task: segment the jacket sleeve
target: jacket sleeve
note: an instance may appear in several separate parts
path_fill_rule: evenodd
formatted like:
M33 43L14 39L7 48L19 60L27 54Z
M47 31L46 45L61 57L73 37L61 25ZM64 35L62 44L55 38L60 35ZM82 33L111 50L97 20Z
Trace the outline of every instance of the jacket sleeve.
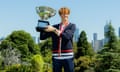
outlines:
M51 36L51 32L46 32L42 30L38 27L36 27L36 31L40 32L40 40L44 40Z
M74 33L76 29L76 28L75 24L72 24L69 29L65 30L63 33L62 32L60 36L63 38L68 40L73 38Z
M51 35L51 33L49 32L40 32L40 40L44 40L50 37Z

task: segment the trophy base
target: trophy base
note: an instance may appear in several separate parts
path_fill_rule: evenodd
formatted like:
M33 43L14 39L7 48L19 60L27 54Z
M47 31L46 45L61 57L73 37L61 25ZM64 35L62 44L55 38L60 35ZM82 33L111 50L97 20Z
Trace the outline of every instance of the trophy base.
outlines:
M44 29L46 29L49 24L50 26L49 21L39 20L38 21L38 26L37 24L36 30L40 32L40 31L44 31Z
M45 30L47 28L39 27L37 25L36 30L38 32L40 32Z
M49 24L50 26L49 21L39 20L38 20L38 27L43 27L44 28L48 26Z

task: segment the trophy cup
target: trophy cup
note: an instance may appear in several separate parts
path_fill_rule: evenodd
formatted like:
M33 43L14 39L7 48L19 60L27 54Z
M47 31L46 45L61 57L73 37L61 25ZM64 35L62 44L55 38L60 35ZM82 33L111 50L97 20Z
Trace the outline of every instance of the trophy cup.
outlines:
M46 27L47 26L49 25L49 21L46 20L54 16L55 16L56 12L57 11L52 8L45 6L38 6L40 7L36 7L36 11L40 18L40 20L38 20L38 24L36 28L36 30L40 32L41 31L43 31Z

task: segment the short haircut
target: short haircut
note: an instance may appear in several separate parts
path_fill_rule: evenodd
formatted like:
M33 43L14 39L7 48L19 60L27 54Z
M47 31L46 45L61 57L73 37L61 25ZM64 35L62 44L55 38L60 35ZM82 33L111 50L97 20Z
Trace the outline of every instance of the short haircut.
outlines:
M70 9L66 7L63 7L59 9L59 15L64 14L68 14L69 16L70 12Z

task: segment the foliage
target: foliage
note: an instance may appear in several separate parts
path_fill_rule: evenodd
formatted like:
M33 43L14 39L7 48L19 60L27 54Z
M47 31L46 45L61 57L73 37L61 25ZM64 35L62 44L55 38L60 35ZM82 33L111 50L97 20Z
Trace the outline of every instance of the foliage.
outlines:
M32 58L31 62L32 64L32 68L33 72L43 72L44 61L43 61L41 56L38 54L36 56L35 54Z
M78 40L77 45L77 52L75 54L75 72L84 72L86 70L91 68L91 64L93 63L92 57L94 54L94 52L90 44L87 40L86 34L85 31L82 31Z
M5 72L33 72L31 68L31 66L18 64L14 64L16 65L7 66Z
M120 72L120 70L118 69L109 69L104 72Z
M44 41L39 44L40 48L41 55L45 58L43 58L46 63L50 63L51 65L52 61L52 50L51 52L52 48L52 42L50 37L49 39L48 39Z
M75 64L75 72L83 72L87 70L89 71L93 71L93 66L95 58L94 57L92 58L89 56L83 56L79 57L79 58L74 60Z
M76 58L79 58L80 56L91 55L91 57L94 53L93 50L91 46L87 40L86 34L85 31L82 31L78 40L77 44L78 50L76 51L78 51L76 55L77 55Z
M52 48L52 42L51 38L48 39L43 41L39 44L40 48L41 55L43 56L43 59L45 63L44 67L45 71L45 72L49 72L47 71L52 72L52 50L51 52Z
M73 48L75 55L77 52L77 43L75 42L73 42Z
M105 44L104 49L103 49L98 53L100 53L99 60L100 58L99 62L99 66L98 64L95 69L97 72L116 72L120 70L120 52L119 54L120 49L118 40L115 34L114 29L111 24L111 22L108 26L108 31L105 33L105 37L108 38L108 42Z
M32 55L41 53L39 51L39 50L38 46L35 44L30 34L22 30L17 31L11 32L13 33L9 35L5 40L9 40L7 41L11 42L12 47L18 49L21 53L22 60L24 58L27 58L31 56ZM3 48L6 48L4 45ZM7 45L6 44L6 46L7 46Z
M32 38L29 33L28 33L24 31L20 30L21 31L15 31L11 33L13 34L10 34L5 40L4 39L0 45L0 60L2 60L2 66L0 66L2 70L2 71L9 72L33 72L34 69L36 69L41 68L41 65L40 65L42 62L43 61L40 55L35 56L37 55L34 54L40 54L40 50L37 44L35 44ZM34 64L33 66L30 64L33 64L33 61L35 65L36 64L37 66L33 68ZM30 58L33 57L32 59Z
M1 71L2 67L3 58L1 54L1 51L0 54L0 69Z
M4 40L1 45L1 47L5 45L6 48L1 48L1 52L2 62L3 64L2 65L3 67L6 66L10 65L15 64L21 63L20 56L21 58L21 54L17 49L13 48L12 47L10 42L7 41L9 40Z
M114 31L114 29L111 24L110 22L108 29L108 30L105 34L105 38L109 39L107 40L109 41L105 44L105 48L102 50L109 51L114 51L118 49L116 48L118 48L116 44L117 44L118 41Z

